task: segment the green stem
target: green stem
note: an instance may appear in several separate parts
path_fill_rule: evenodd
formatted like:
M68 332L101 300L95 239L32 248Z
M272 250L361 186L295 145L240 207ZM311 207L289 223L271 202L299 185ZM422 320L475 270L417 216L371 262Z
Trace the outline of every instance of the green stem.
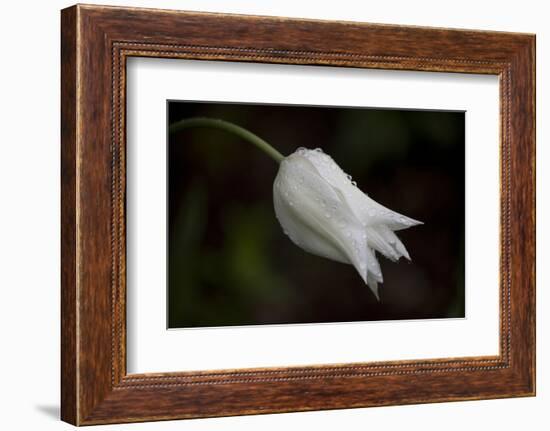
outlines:
M185 129L194 127L213 128L223 130L236 135L254 145L278 162L279 164L285 157L269 144L265 141L253 133L233 123L219 119L215 119L202 117L196 117L194 118L184 119L170 125L169 130L170 133L178 132Z

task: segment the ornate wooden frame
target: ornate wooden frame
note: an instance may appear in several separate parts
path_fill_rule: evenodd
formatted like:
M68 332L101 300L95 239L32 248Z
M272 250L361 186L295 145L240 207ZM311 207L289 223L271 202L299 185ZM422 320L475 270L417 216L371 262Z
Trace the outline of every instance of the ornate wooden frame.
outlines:
M535 35L413 27L126 8L76 5L62 11L62 95L62 342L61 419L76 425L373 406L535 395ZM500 76L501 166L500 355L492 357L469 357L414 361L345 364L321 366L127 375L125 363L125 63L130 56L257 62L492 74Z

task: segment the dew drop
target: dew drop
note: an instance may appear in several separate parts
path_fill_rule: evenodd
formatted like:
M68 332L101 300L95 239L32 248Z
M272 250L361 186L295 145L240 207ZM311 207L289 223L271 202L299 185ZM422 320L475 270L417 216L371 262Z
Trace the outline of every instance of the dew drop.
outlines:
M351 184L356 187L357 187L357 182L355 181L351 181Z

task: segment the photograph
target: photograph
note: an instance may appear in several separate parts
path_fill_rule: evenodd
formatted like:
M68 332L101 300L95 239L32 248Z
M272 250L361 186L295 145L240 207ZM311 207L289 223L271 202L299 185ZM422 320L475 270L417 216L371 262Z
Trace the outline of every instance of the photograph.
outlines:
M167 104L167 323L168 329L209 327L465 318L465 111L395 109L370 107L322 106L169 100Z

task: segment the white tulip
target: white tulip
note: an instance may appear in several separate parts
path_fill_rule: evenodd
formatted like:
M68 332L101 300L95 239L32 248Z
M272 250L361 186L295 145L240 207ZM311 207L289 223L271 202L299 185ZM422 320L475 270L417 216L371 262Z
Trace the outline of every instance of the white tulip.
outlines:
M268 143L253 133L235 124L219 119L197 117L178 121L170 126L170 134L191 127L207 127L216 128L236 135L254 145L280 164L279 170L273 186L274 190L273 194L275 213L284 231L296 245L313 254L337 261L353 265L378 299L378 283L383 282L381 268L375 255L377 251L395 262L402 256L410 260L409 254L394 232L423 223L388 209L375 201L359 190L356 185L329 156L323 153L320 149L312 150L301 148L286 158Z
M273 187L274 210L284 231L296 245L310 253L340 262L352 264L379 300L378 286L383 280L381 269L375 254L376 251L395 262L402 256L410 260L407 249L393 232L423 223L395 212L381 205L362 192L345 172L336 164L332 158L319 149L311 150L301 148L282 160Z

